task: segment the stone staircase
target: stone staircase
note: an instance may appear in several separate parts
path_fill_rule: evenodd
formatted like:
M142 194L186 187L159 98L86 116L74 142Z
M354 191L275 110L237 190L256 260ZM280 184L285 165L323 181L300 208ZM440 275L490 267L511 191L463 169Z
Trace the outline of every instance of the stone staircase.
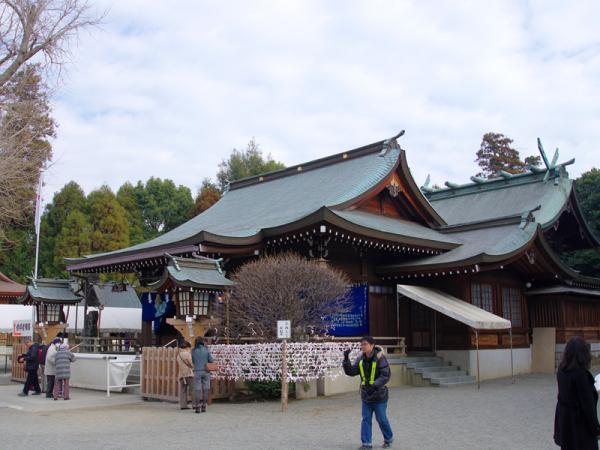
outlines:
M442 357L431 355L397 356L389 353L387 356L390 365L399 366L403 372L403 378L404 384L415 386L428 386L451 387L476 383L476 377L468 375L465 371L444 361Z

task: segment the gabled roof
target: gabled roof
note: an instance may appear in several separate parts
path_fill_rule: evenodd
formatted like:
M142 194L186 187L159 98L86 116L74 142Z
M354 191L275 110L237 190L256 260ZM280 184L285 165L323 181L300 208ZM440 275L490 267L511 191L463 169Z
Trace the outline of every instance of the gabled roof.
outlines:
M226 278L221 268L220 261L207 258L194 259L173 257L171 255L170 260L161 277L158 281L146 287L156 290L160 290L171 283L178 287L185 287L212 290L221 290L233 286L234 282Z
M306 226L308 222L321 219L322 215L338 212L369 196L381 191L399 166L407 178L404 182L415 207L427 223L437 226L445 223L417 187L409 173L404 153L393 138L289 168L233 182L224 196L214 205L206 211L178 227L152 240L122 250L75 259L67 259L68 270L80 270L112 261L127 262L130 256L135 259L144 253L159 256L176 248L186 248L203 243L208 243L229 246L246 246L258 244L267 236L301 226ZM453 242L430 230L428 226L417 226L410 226L412 234L409 238L440 242L443 248L454 247ZM388 233L400 241L403 237L404 228L410 227L399 222L397 228L388 226ZM369 233L369 227L359 215L343 217L349 222L363 228L365 233Z
M0 273L0 299L15 299L21 297L25 292L25 286L14 281L9 278L4 274Z
M141 308L141 304L138 296L135 290L131 285L110 282L106 283L94 283L92 287L93 294L91 299L88 297L88 306L97 306L101 305L105 307L128 308Z
M520 215L529 211L533 211L537 222L544 228L551 225L560 215L566 206L573 189L573 180L556 175L545 181L542 173L525 173L506 178L500 177L491 179L484 182L475 182L434 191L430 191L425 194L433 206L449 225L467 224L472 222L492 220L504 217Z
M82 298L73 292L71 280L53 279L37 279L30 282L27 286L25 296L21 299L21 303L28 304L46 303L69 304L74 304L80 302Z

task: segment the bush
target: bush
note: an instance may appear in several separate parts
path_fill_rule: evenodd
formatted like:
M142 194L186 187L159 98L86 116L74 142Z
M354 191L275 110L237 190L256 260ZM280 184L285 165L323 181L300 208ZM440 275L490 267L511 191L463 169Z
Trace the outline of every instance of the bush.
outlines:
M270 381L266 382L254 381L246 381L245 383L250 392L255 395L260 399L265 400L270 400L277 399L281 398L281 381ZM290 397L293 393L295 388L295 383L289 383L288 390Z

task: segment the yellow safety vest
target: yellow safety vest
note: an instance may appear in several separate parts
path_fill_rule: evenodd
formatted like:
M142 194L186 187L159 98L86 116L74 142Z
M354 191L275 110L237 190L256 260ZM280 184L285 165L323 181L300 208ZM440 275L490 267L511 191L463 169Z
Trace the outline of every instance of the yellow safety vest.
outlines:
M371 370L369 382L369 385L373 385L375 380L376 367L377 363L374 359L371 363ZM359 363L359 366L361 378L361 384L363 385L367 384L366 383L365 373L364 370L363 360L362 357Z

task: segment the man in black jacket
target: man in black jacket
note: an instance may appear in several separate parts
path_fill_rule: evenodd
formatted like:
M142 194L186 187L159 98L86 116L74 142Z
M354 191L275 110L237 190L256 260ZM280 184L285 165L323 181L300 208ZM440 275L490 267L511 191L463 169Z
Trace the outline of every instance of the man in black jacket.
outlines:
M39 358L38 352L39 352L38 344L28 341L27 344L28 349L26 353L21 356L25 363L25 369L27 373L27 377L22 392L17 395L21 396L27 396L30 388L35 391L33 395L40 395L41 393L38 376Z
M388 390L386 386L390 379L390 368L381 348L375 346L375 340L370 336L366 336L361 339L361 353L354 363L349 360L350 349L344 351L344 358L343 367L346 375L351 376L360 375L361 381L362 417L361 430L361 437L362 445L359 449L372 449L372 416L374 412L384 438L383 448L390 448L393 441L393 433L386 414L388 397Z

